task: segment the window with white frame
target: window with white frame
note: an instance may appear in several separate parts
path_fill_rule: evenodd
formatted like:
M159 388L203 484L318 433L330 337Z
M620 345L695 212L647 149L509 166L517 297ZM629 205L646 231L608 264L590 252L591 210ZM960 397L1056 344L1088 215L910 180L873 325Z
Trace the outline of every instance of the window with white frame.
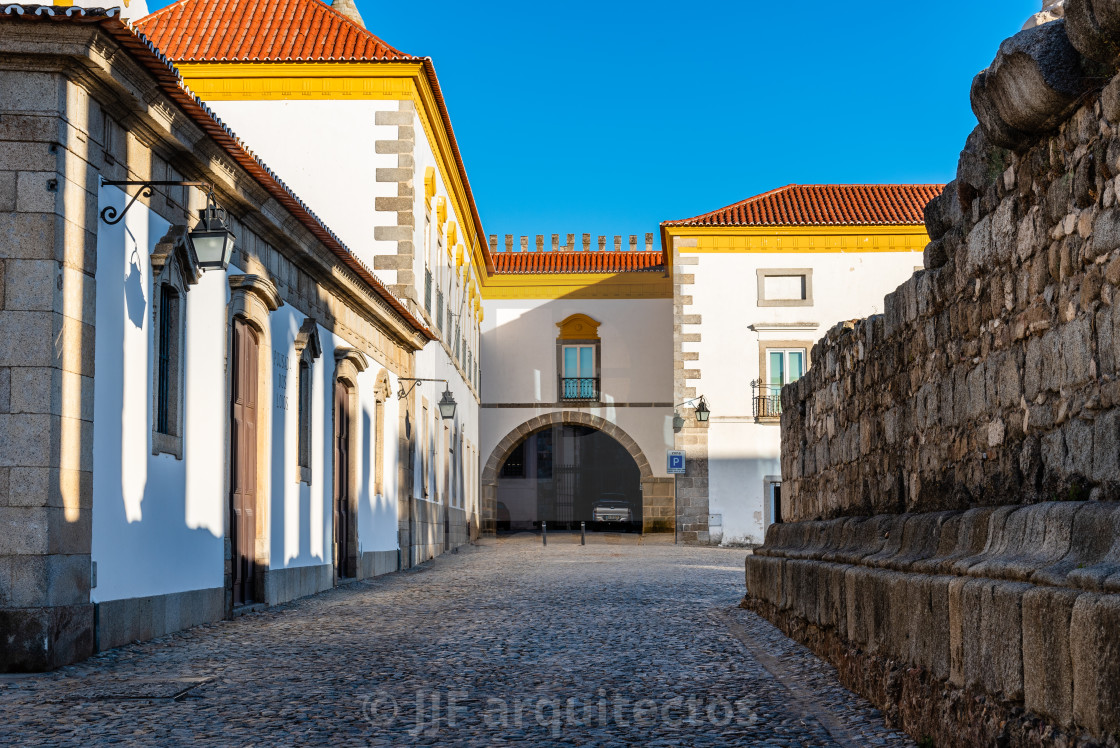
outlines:
M599 382L596 363L596 344L572 344L562 346L561 400L594 400L598 398Z
M761 421L777 420L781 414L781 390L783 386L797 380L803 376L808 366L808 345L795 341L772 341L763 343L760 349L759 369L761 377L752 383L754 416Z

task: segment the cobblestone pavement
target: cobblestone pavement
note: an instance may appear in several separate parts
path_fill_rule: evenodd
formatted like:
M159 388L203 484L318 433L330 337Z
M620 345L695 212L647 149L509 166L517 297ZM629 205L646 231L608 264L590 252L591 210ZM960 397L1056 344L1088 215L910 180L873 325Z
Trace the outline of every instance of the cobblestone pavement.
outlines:
M48 675L0 679L0 744L39 745L407 746L411 745L898 746L913 744L885 727L877 711L838 685L831 669L756 616L735 607L743 594L743 550L677 547L662 541L597 534L582 548L576 536L550 535L548 548L530 536L493 540L440 558L415 570L386 576L257 613L114 650Z

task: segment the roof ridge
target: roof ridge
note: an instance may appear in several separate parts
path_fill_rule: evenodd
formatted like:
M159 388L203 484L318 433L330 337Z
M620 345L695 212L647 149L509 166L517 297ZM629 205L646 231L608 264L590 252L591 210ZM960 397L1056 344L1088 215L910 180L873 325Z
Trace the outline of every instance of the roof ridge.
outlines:
M721 208L688 218L663 221L661 227L679 226L872 225L916 225L924 222L924 205L944 188L944 184L886 184L864 183L800 184L792 183L744 199Z

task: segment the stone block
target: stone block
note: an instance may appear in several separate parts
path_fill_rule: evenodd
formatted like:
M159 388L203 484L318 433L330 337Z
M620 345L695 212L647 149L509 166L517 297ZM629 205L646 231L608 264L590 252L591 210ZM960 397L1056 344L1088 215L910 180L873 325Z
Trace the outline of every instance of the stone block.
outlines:
M0 171L0 212L10 212L16 210L16 178L17 172L13 171Z
M36 414L8 414L0 416L0 461L0 467L50 467L52 463L52 416Z
M33 366L50 367L54 362L53 336L54 324L54 315L49 312L5 312L0 315L0 367L21 366Z
M1023 691L1022 632L1021 603L1023 594L1033 587L1027 584L974 578L964 585L961 595L962 614L963 672L965 685L978 687L993 695L997 694L1009 700L1021 700Z
M18 173L17 182L17 211L27 213L55 213L59 211L58 205L60 192L59 184L60 180L59 173L53 171L22 171Z
M1073 590L1044 587L1035 587L1024 594L1022 603L1024 700L1026 708L1062 726L1070 726L1073 715L1073 670L1071 654L1070 627L1073 608L1080 593Z
M11 377L11 368L0 368L0 414L10 413Z
M1120 629L1120 595L1086 595L1079 596L1074 604L1070 622L1071 655L1073 674L1073 718L1076 723L1084 726L1097 735L1120 733L1120 649L1117 645L1117 633Z
M0 638L0 672L39 672L49 670L87 658L93 653L93 605L87 603L69 606L24 608L0 608L0 628L6 635Z
M10 260L6 263L4 300L6 309L16 311L51 311L55 306L55 294L57 287L58 266L56 262L47 260Z

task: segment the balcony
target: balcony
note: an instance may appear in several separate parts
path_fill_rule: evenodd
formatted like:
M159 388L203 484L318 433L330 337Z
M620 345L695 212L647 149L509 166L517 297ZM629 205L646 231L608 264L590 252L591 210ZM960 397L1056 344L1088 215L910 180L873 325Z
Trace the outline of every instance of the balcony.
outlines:
M436 296L436 310L434 320L436 325L446 330L446 326L443 324L444 296L441 289L437 289Z
M600 378L561 378L561 399L565 401L598 401L600 396Z
M424 302L424 307L430 317L432 311L432 283L433 279L430 269L426 268L425 273Z
M755 420L778 420L781 415L781 385L765 385L755 381L751 383L752 389L753 413Z

